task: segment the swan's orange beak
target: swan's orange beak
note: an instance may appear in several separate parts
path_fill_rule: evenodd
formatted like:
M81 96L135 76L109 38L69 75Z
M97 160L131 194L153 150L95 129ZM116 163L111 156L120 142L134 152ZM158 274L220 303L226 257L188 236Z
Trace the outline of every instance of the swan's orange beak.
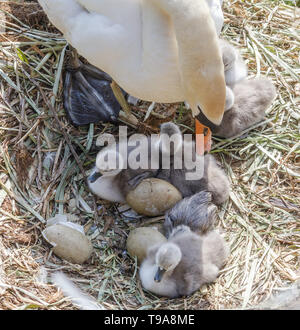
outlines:
M212 145L211 136L212 136L210 128L200 123L200 122L196 117L195 120L195 125L196 145L196 153L201 156L210 151L211 149L211 143Z

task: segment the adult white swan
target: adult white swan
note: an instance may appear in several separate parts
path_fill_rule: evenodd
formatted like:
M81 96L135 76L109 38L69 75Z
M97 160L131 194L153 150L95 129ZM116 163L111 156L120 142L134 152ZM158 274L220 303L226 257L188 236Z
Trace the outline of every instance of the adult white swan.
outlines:
M217 125L221 122L224 111L225 99L225 92L224 69L218 42L218 35L223 23L223 16L221 8L221 1L217 0L39 0L50 20L56 27L62 31L65 37L89 62L107 73L129 94L143 100L167 103L182 101L188 101L194 115L199 115Z

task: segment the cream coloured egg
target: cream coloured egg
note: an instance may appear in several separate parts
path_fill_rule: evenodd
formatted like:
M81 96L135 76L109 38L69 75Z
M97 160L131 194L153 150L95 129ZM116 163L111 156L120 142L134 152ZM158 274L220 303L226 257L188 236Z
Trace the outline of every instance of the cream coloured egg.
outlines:
M131 231L128 236L126 246L127 250L131 257L137 257L138 262L141 263L147 255L148 248L153 246L156 244L163 243L167 241L166 237L161 234L158 230L150 227L140 227Z
M165 211L169 209L175 205L178 201L182 199L182 196L178 189L171 184L166 181L160 179L154 178L150 178L144 180L133 190L128 193L126 197L126 200L129 206L138 213L148 216L154 216L163 215Z
M66 222L67 223L60 223L52 225L46 228L42 233L43 237L53 246L53 251L57 256L70 262L80 264L86 261L90 257L93 250L92 244L89 239L85 236L84 232L73 226L74 224Z

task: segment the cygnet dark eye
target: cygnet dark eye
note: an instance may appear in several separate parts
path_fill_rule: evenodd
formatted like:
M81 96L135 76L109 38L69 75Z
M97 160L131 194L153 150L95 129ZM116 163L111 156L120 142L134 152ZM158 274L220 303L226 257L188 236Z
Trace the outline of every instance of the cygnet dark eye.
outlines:
M168 214L167 216L170 221L173 222L174 222L174 218L173 218L172 214Z

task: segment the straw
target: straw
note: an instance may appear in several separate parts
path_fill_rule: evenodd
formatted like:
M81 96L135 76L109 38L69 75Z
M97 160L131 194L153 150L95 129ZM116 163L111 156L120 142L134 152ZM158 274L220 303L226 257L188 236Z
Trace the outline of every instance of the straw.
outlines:
M126 217L115 204L94 198L86 185L85 176L93 167L98 149L95 144L98 136L103 133L118 134L116 125L99 123L77 128L70 124L63 109L63 71L67 59L66 42L59 32L50 24L36 2L0 1L0 29L6 29L0 36L0 137L1 141L0 178L0 309L77 309L78 307L53 284L50 275L60 270L83 292L104 309L250 309L261 304L281 288L286 288L299 278L300 224L299 220L300 208L300 137L299 126L300 112L299 75L299 10L292 1L250 0L223 1L225 21L222 36L238 48L248 65L250 77L267 76L276 85L277 97L268 111L265 120L235 137L224 140L215 138L212 151L224 168L231 183L230 199L219 208L216 226L223 234L230 247L230 255L216 282L204 286L191 296L172 300L155 296L142 288L138 275L138 264L126 254L126 239L130 230L142 224L152 226L162 224L162 217L136 219ZM71 264L55 256L41 235L46 220L58 213L68 214L74 222L84 225L86 233L92 241L94 251L90 260L82 265ZM139 101L138 105L129 107L124 103L119 124L127 123L129 134L157 132L160 123L171 120L177 123L184 133L193 131L193 118L183 103L163 104Z

